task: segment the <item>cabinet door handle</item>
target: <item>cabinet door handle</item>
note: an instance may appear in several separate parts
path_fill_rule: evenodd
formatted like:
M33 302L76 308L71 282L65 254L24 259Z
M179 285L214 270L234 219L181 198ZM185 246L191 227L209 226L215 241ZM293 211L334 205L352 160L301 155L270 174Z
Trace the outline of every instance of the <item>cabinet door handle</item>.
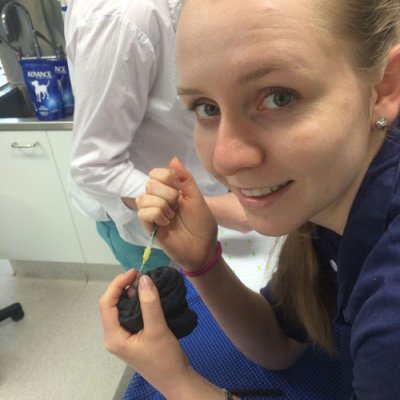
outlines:
M16 142L13 142L11 145L12 148L24 149L28 149L33 148L40 145L41 144L37 141L32 144L20 144Z

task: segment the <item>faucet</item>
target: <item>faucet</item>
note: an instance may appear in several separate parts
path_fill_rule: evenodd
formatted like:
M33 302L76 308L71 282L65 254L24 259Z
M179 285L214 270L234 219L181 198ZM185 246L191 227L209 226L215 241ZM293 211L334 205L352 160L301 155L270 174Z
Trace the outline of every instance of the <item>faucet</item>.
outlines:
M1 19L7 38L10 34L10 32L7 20L7 12L12 8L20 8L24 12L27 21L34 47L35 53L38 58L41 58L42 54L41 49L39 45L37 37L37 33L33 26L32 20L28 11L23 5L16 1L10 1L3 7L1 15Z
M23 56L22 53L21 49L18 47L13 46L4 35L0 32L0 44L3 43L4 43L12 50L16 53L17 60L21 60Z

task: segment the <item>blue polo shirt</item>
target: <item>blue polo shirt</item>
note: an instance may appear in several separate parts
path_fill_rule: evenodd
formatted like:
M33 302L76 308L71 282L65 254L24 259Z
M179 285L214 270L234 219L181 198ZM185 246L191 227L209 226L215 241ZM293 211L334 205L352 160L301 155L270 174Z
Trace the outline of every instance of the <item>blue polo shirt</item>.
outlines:
M330 267L333 274L332 278L337 284L337 313L333 323L351 326L351 336L350 349L353 362L353 386L355 398L361 400L400 400L400 176L400 125L398 119L369 168L352 206L344 232L342 236L321 227L316 228L314 241L320 261L320 267L325 270ZM268 286L260 291L271 303L275 310L277 318L283 329L288 335L301 342L307 341L307 337L302 326L290 326L282 312L275 304L270 287Z

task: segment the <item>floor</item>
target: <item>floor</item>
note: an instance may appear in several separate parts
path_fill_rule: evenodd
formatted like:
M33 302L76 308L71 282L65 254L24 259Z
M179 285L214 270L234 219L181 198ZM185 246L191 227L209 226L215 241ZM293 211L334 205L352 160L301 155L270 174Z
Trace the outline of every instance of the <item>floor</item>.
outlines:
M20 302L25 312L24 318L16 322L10 319L0 322L0 399L9 400L113 400L120 399L131 373L122 362L104 350L102 339L102 330L98 310L98 300L106 287L109 279L88 278L87 274L77 278L54 276L50 279L39 276L33 270L28 273L15 272L7 261L0 259L0 308L15 302Z
M25 312L24 318L16 322L10 319L0 322L0 400L120 400L133 373L121 361L105 351L103 347L102 331L98 308L98 301L111 279L122 270L119 265L83 265L13 261L11 266L6 260L0 260L0 309L14 302L20 302ZM224 257L241 280L250 288L257 291L268 281L275 262L272 249L275 242L253 232L239 235L235 232L222 229L219 235L224 251Z

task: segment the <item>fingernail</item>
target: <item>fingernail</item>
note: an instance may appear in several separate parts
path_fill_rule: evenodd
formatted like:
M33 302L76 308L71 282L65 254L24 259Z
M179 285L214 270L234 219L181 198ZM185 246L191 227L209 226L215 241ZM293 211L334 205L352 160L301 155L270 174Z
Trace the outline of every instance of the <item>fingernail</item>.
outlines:
M167 214L168 218L173 218L175 216L175 212L171 209L168 209Z
M129 299L133 299L135 297L136 293L136 288L131 286L127 289L127 295Z
M151 288L153 284L152 280L151 279L148 275L142 275L139 281L139 285L140 289L145 290L147 290Z

